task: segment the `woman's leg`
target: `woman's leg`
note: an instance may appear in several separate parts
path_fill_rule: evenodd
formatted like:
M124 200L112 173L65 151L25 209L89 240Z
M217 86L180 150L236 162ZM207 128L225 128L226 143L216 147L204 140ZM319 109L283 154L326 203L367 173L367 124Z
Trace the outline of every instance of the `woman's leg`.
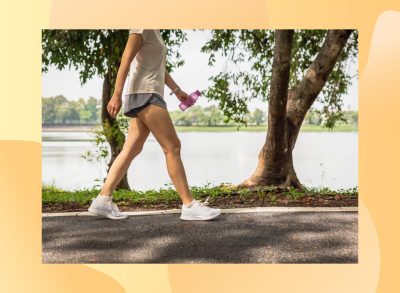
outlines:
M162 147L166 158L167 167L169 175L183 203L188 204L192 202L193 198L189 188L184 168L180 154L181 145L173 124L167 109L153 104L151 104L138 113L138 117L148 128Z
M122 178L127 171L130 165L132 160L140 153L147 138L150 132L149 128L138 118L131 118L127 137L123 146L123 148L114 161L109 171L105 182L99 194L104 195L111 195Z

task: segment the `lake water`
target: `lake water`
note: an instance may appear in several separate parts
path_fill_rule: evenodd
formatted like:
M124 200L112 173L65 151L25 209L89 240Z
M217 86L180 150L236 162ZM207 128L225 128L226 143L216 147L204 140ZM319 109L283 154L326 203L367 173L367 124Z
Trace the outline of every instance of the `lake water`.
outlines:
M181 155L190 186L218 185L223 182L240 183L251 175L257 164L257 157L265 139L266 134L261 132L178 132L182 145ZM294 162L296 171L300 180L305 186L328 187L333 189L348 188L358 186L358 132L301 132L294 151ZM42 132L42 183L47 184L53 184L58 187L71 190L82 188L90 188L97 183L96 178L103 179L106 174L106 165L97 161L89 162L80 157L88 150L95 152L96 148L90 140L92 134L81 132ZM165 158L162 149L151 133L141 154L133 160L128 171L128 179L131 188L137 190L159 189L171 183L167 172Z

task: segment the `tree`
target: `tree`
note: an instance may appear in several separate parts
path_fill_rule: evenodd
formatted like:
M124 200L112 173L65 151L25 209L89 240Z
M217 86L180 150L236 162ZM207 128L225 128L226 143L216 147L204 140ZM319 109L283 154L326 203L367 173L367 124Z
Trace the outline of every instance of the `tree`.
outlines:
M42 98L42 124L54 124L55 120L55 110L54 99L52 98Z
M95 75L100 76L103 80L101 118L104 134L111 150L111 158L109 162L107 173L115 159L122 149L125 139L125 135L118 125L117 116L115 119L109 115L106 108L114 90L115 82L122 55L128 36L128 30L42 30L42 72L47 72L50 65L55 65L60 71L67 66L74 66L79 72L80 81L82 85L84 84ZM161 32L168 49L167 54L167 70L171 71L176 67L183 65L183 60L181 60L178 50L174 50L175 46L179 45L186 39L186 35L180 30L162 30ZM116 188L118 189L122 188L129 189L126 173ZM174 62L169 62L171 56L174 57Z
M94 97L90 97L87 101L85 105L85 110L89 112L90 114L89 120L92 124L93 123L97 122L97 113L99 101L95 98Z
M70 101L66 104L67 106L67 110L65 120L65 122L70 123L78 124L80 121L80 112L84 109L84 105L81 103L85 101L82 99L79 101Z
M215 105L211 105L202 109L205 115L205 120L207 126L216 126L219 122L223 120L223 116L220 110Z
M220 51L223 56L229 56L229 60L235 65L231 70L226 70L209 79L214 83L206 90L206 96L219 102L219 106L230 119L243 123L243 117L247 112L247 101L253 97L260 97L265 101L269 100L268 107L268 128L265 142L258 156L258 165L250 177L239 185L248 187L263 185L303 188L298 179L294 168L292 154L304 117L321 93L320 100L324 106L318 112L326 117L325 126L333 127L337 121L344 120L343 116L341 96L345 93L353 78L346 73L347 63L357 56L357 32L350 30L304 30L300 31L286 30L269 31L265 30L213 30L213 37L202 47L202 52L210 53L209 64L215 63L215 54ZM251 64L251 68L241 69L239 65L245 61ZM351 35L352 39L348 42Z
M266 114L261 110L257 108L258 109L255 109L251 116L251 119L255 122L257 126L265 122L266 118Z
M60 104L62 105L57 105L55 115L55 119L56 123L58 123L65 124L67 120L68 106L67 104Z
M192 124L197 125L203 125L207 123L207 118L201 106L197 105L195 105L191 107L191 109L186 114L186 119L190 121Z

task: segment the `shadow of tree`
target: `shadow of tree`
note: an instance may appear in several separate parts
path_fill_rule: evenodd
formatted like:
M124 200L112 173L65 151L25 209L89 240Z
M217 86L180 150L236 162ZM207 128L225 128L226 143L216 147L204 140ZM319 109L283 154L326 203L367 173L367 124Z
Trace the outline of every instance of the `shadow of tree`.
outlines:
M348 212L344 213L303 212L287 213L238 214L224 214L212 221L181 221L178 214L131 217L127 220L117 221L94 217L52 217L43 219L43 261L49 263L357 263L358 228L357 213Z

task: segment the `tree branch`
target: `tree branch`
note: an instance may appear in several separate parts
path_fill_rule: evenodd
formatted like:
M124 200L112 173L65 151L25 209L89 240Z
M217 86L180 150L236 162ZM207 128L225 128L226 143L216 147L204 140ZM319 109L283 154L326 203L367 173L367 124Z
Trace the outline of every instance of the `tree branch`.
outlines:
M326 82L337 61L337 60L353 30L328 30L325 40L320 50L315 59L310 66L301 82L292 89L289 93L287 107L287 116L296 124L301 124L307 112L318 96Z

